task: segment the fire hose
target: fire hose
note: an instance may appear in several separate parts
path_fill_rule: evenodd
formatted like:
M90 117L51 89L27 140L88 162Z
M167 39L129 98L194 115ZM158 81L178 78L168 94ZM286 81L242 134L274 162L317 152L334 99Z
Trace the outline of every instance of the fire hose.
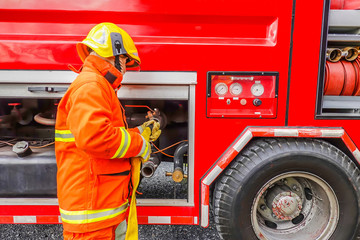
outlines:
M330 9L341 9L352 10L359 9L360 7L360 2L357 0L331 0L330 5Z
M353 61L349 62L344 60L338 62L334 62L326 61L325 72L324 95L345 96L360 96L360 61L359 57Z

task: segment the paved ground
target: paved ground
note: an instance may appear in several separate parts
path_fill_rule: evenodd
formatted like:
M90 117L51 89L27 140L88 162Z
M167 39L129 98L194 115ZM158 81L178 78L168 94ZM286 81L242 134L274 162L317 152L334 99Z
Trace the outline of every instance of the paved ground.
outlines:
M220 239L218 235L214 226L213 221L211 221L211 225L206 229L202 228L199 226L179 226L157 225L143 225L139 226L139 239L142 240L216 240ZM3 240L49 240L62 239L62 225L16 225L2 224L0 227L0 239Z

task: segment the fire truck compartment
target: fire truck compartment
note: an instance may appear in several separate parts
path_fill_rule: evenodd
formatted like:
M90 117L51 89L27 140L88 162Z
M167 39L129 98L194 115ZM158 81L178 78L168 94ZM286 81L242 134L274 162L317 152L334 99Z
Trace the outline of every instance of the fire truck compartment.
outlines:
M24 71L26 76L25 80L16 78L12 71L3 71L3 82L0 87L0 197L51 198L56 197L56 162L54 150L54 129L57 107L62 96L75 76L66 71L59 71L54 73L49 71L38 71L37 76L44 77L42 81L35 77L36 73L32 71ZM147 202L157 202L150 199L163 199L184 200L183 204L189 204L193 198L193 146L193 134L188 130L194 126L194 110L193 106L196 78L196 73L141 73L133 74L128 72L121 88L118 92L118 98L125 110L127 121L129 128L140 125L151 117L161 124L162 133L159 139L154 143L152 158L156 160L155 169L151 176L142 178L138 191L144 193L137 198ZM173 174L175 167L174 158L182 161L177 161L177 167L180 166L182 175L179 181L175 182ZM25 152L25 146L21 144L24 140L31 150ZM145 78L148 85L144 85L141 76ZM59 78L59 74L63 76L63 79ZM20 147L15 147L20 143ZM12 78L12 82L8 79Z
M57 171L54 151L53 147L49 147L40 149L32 149L33 153L29 156L22 158L18 157L12 150L13 147L1 145L0 150L0 197L56 197L56 171Z
M317 118L348 118L355 119L360 118L360 67L359 54L360 40L359 29L360 13L356 10L326 10L323 27L321 52L319 65L317 110Z

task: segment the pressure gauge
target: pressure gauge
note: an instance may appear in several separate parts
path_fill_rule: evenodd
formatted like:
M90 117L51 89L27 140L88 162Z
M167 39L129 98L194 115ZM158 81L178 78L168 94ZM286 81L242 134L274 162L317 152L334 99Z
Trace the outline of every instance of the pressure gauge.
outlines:
M216 94L220 96L224 96L228 91L228 86L224 83L218 83L217 85L216 83L215 90Z
M262 95L263 95L264 91L264 86L260 83L256 83L252 85L251 88L251 92L254 96L258 97Z
M242 90L242 88L241 84L238 83L234 83L230 85L230 92L233 96L237 96L241 94Z

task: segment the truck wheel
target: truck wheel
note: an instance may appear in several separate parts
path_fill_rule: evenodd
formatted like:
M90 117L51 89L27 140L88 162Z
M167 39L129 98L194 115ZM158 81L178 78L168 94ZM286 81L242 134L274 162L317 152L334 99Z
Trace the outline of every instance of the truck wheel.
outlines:
M220 235L224 239L248 240L255 239L280 240L302 240L321 239L344 240L355 239L358 235L359 228L360 190L360 171L351 159L338 149L325 141L313 139L280 139L261 139L253 141L246 149L241 152L226 170L216 184L213 197L215 222Z

